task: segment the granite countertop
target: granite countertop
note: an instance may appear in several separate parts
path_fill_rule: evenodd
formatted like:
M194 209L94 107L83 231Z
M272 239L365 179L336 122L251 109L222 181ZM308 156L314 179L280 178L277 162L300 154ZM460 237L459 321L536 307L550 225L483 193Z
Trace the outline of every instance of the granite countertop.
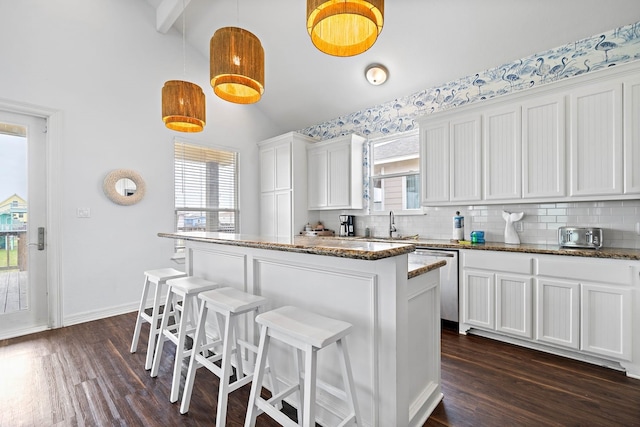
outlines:
M446 260L441 260L434 262L422 264L416 262L412 262L410 257L408 267L408 280L421 275L438 268L442 267L446 265Z
M487 250L494 251L512 252L544 254L587 257L610 259L640 260L640 249L622 248L602 248L597 250L585 248L561 248L557 245L531 244L527 244L511 245L499 242L488 242L480 244L467 242L468 243L459 243L446 240L413 239L382 239L359 237L351 238L351 239L372 241L385 241L404 242L411 243L419 247L459 249Z
M197 232L182 232L158 233L158 237L163 237L193 241L275 250L321 255L364 260L376 260L410 253L416 249L415 244L410 242L373 241L358 239L341 239L297 236L293 239L215 232Z

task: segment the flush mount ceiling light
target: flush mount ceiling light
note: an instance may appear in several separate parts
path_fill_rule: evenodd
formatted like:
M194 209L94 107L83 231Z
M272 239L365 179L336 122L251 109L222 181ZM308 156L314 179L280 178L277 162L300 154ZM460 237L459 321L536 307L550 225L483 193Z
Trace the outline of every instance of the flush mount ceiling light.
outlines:
M226 101L242 104L251 104L259 101L264 91L264 51L259 39L249 31L236 27L226 27L216 30L210 42L210 72L211 84L215 94Z
M382 65L378 64L374 64L367 67L365 73L366 78L370 84L375 85L381 85L387 80L388 76L388 70Z
M206 105L204 93L200 87L196 84L180 80L168 80L162 88L162 118L167 128L177 131L184 132L198 132L202 131L205 125L206 117ZM183 0L182 24L183 24L183 71L186 76L186 60L185 37L186 37L185 10L186 5Z
M313 44L321 51L330 55L344 57L357 55L369 49L376 41L383 27L384 0L307 0L307 28Z
M186 81L176 80L171 80L166 82L162 89L162 118L167 128L182 132L198 132L202 131L205 125L206 112L205 109L205 96L201 88L197 85Z

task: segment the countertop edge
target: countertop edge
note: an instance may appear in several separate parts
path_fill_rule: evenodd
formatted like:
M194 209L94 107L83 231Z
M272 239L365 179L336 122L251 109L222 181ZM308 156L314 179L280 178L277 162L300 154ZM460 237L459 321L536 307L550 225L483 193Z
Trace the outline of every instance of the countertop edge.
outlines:
M446 265L446 260L440 260L433 263L428 264L415 269L409 270L408 273L408 280L416 277L427 273L431 271L442 267Z
M344 258L366 260L377 260L407 254L413 252L416 248L414 242L379 242L397 245L391 248L378 250L370 250L359 248L348 248L334 247L330 245L325 246L319 245L308 245L301 243L282 243L271 241L265 241L253 240L249 238L245 239L229 239L206 236L189 235L182 233L175 233L159 232L156 236L161 237L208 243L213 243L232 246L246 247L300 253L311 254Z

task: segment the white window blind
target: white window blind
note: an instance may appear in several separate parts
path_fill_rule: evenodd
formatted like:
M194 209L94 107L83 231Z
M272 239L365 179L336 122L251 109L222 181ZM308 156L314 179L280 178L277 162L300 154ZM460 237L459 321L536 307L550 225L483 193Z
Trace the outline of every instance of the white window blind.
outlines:
M175 141L175 168L174 172L175 182L175 209L176 231L184 231L238 232L238 223L239 213L237 203L237 153L193 144Z

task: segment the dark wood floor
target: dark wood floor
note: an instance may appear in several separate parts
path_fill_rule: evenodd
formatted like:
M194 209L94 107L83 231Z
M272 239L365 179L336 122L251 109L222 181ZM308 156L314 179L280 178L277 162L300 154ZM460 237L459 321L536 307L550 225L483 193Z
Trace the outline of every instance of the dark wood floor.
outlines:
M0 342L0 426L49 426L53 425L132 426L212 425L214 421L218 379L206 370L199 369L189 415L179 415L178 404L170 404L168 398L171 376L173 346L167 344L158 378L150 378L144 367L147 327L143 331L138 353L130 354L129 347L135 315L128 314ZM640 426L640 381L627 378L622 373L473 336L461 336L445 329L442 341L442 379L445 398L424 426ZM228 426L239 426L243 424L249 390L248 386L230 395ZM262 414L257 421L259 426L276 425Z

